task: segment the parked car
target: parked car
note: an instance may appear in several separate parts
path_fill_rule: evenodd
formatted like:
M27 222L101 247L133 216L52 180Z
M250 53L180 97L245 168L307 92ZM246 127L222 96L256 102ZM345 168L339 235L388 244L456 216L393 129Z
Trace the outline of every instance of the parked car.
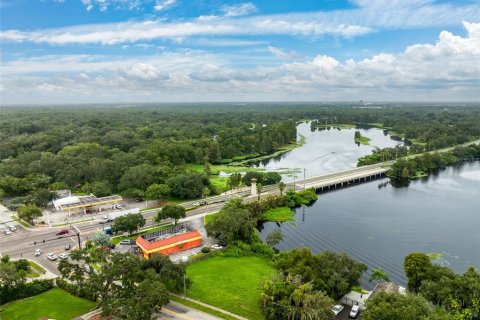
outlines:
M63 260L68 259L69 255L68 253L63 253L61 254L60 254L58 258Z
M48 255L47 253L47 258L51 261L57 260L57 256L55 254L51 253L49 253Z
M336 305L332 307L332 310L336 317L344 308L344 306L340 305Z
M360 311L360 307L358 305L354 305L351 310L349 314L349 318L353 318L353 319L357 318L357 315L358 317Z
M40 256L41 254L41 249L39 249L37 248L34 253L34 256Z
M214 244L210 247L213 249L218 250L224 248L222 246L217 244Z
M3 231L5 235L9 235L13 233L8 229L4 229Z
M62 230L56 233L56 236L62 235L69 234L69 230L67 229L63 229L65 230Z
M124 239L126 240L121 240L120 245L131 245L135 244L135 241L134 240Z
M194 201L193 206L197 206L196 207L201 205L200 202L195 202Z
M64 247L65 250L70 250L71 249L71 245L69 244L65 244Z
M10 225L7 227L11 230L10 231L14 232L18 230L17 229L14 225Z

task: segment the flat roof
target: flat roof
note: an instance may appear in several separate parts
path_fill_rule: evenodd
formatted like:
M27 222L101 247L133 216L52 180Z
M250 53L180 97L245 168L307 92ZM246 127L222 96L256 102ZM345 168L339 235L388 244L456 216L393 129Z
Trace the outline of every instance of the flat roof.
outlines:
M184 243L186 243L197 240L202 239L201 234L196 230L172 236L168 238L156 241L150 242L146 240L140 235L136 240L137 245L144 251L149 253L158 251Z
M61 210L72 210L82 208L105 204L118 202L122 200L123 200L121 196L115 195L103 197L98 198L92 195L88 196L84 196L78 197L78 198L81 202L62 205L59 206Z

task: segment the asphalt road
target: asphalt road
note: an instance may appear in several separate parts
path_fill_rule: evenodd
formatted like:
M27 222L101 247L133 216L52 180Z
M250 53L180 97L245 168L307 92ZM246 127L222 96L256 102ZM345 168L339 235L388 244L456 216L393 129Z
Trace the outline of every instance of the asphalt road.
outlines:
M45 257L49 253L60 254L65 252L64 245L69 244L73 247L77 245L78 241L77 237L71 230L69 235L55 236L58 231L64 229L70 229L63 227L26 229L18 225L18 231L10 235L5 235L0 232L0 255L8 255L13 258L28 258L36 261L54 274L58 274L57 267L58 261L50 261ZM200 218L206 214L219 211L232 196L230 195L226 195L207 198L208 202L215 202L212 204L206 205L187 211L187 216L186 221L196 217ZM352 169L311 178L305 179L305 184L310 185L319 181L331 180L355 173L360 173L381 167L379 165L368 166ZM82 243L87 240L92 238L96 232L103 229L104 225L100 224L98 219L76 224L74 225L80 230ZM158 208L141 212L147 220L146 226L154 226L153 218L158 211ZM274 194L279 192L277 184L263 187L263 194L267 193ZM248 202L256 200L256 196L250 196L248 191L234 195L237 197L243 197L244 201ZM303 180L299 180L294 186L293 182L286 182L287 189L293 188L298 189L302 189L303 185ZM39 258L34 256L34 251L38 248L42 250L42 254ZM195 201L191 201L183 205L192 206Z
M215 320L222 319L195 309L190 308L172 301L164 307L163 307L161 312L157 315L156 319L170 319L191 320Z

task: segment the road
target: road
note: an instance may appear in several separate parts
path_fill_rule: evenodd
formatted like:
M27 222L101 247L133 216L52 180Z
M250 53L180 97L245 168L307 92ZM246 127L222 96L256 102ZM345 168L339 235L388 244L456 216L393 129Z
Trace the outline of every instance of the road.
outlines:
M203 312L195 309L190 308L180 304L173 301L170 301L166 306L162 308L162 311L155 317L158 319L168 319L191 320L213 320L222 319Z

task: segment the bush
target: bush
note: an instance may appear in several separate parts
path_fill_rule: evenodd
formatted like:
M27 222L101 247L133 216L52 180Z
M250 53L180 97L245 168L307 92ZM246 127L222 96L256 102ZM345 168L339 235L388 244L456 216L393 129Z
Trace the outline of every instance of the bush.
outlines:
M84 287L74 285L62 279L57 279L56 282L57 286L67 292L73 295L78 297L87 299L91 301L96 301L96 298L93 292Z
M201 250L202 253L208 253L212 250L208 247L203 247Z
M53 288L53 280L35 280L28 283L21 283L14 287L5 287L7 286L0 287L0 305L4 304L11 301L22 299L38 295L49 290Z

